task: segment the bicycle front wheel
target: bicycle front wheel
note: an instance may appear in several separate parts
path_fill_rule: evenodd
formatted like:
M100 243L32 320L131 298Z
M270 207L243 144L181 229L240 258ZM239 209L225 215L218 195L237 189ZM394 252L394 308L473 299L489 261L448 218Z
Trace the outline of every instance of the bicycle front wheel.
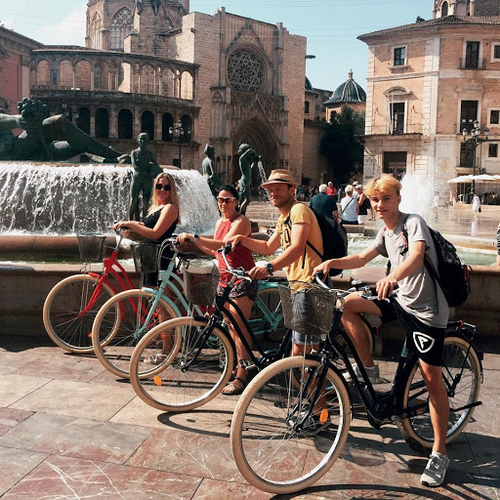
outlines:
M102 283L99 294L93 297L99 283L99 278L85 274L67 277L55 285L46 298L43 310L43 320L45 328L48 334L57 345L66 351L78 353L89 353L93 351L92 340L92 325L98 311L107 300L115 294L113 290L107 283Z
M130 378L134 389L139 397L149 405L160 410L173 412L188 411L203 405L220 393L229 380L235 361L234 347L230 338L226 332L217 327L209 328L207 322L190 317L182 317L170 320L155 327L140 341L133 353L130 365ZM154 375L146 377L139 376L147 369L148 360L152 359L151 341L162 335L175 339L175 348L170 355L158 361Z
M327 369L326 380L316 399L314 373L320 365L320 360L296 356L275 362L262 371L249 385L239 400L233 416L230 439L233 455L239 470L248 482L259 489L276 494L288 494L310 486L325 474L339 456L348 436L350 421L350 398L344 380L331 368Z
M122 292L109 299L99 311L95 319L92 330L92 342L96 355L106 369L119 377L129 378L129 366L133 351L143 336L160 323L177 316L176 311L170 303L162 298L154 305L156 294L138 289L133 289ZM150 348L152 359L164 357L174 348L174 337L160 336L152 340ZM139 376L154 372L156 367L152 364L148 366L144 365L145 372L140 372Z
M450 336L445 338L444 342L442 376L445 387L447 391L450 411L446 442L451 442L464 428L470 420L475 408L469 406L478 401L481 382L481 365L476 351L466 337ZM403 385L404 390L398 406L402 409L406 408L419 407L415 415L403 419L401 423L406 434L419 442L426 448L432 448L434 436L428 405L429 397L428 392L420 372L418 360L405 373L406 381Z

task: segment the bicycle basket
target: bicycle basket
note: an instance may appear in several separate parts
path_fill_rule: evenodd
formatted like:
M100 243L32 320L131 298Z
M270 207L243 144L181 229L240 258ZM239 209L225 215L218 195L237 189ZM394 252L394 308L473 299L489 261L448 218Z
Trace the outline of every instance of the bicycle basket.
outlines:
M279 283L278 285L280 298L282 305L285 326L302 334L321 336L330 332L335 306L335 296L333 290L325 289L313 284L293 282L295 283Z
M103 235L77 235L78 246L79 248L80 258L85 262L99 262L103 260L105 252L105 243L107 236Z
M159 248L158 244L150 242L140 243L131 245L133 258L135 266L137 272L142 273L152 273L157 272L158 267L157 258Z
M210 306L214 303L220 275L216 264L212 261L208 261L205 259L200 264L200 260L192 261L188 267L183 269L184 281L184 292L188 301L193 304L204 306Z

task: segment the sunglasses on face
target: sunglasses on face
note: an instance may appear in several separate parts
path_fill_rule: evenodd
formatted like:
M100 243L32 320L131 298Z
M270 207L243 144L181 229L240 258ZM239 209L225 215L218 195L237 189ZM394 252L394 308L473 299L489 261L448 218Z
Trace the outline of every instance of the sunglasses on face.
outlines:
M218 196L217 199L218 203L229 203L234 201L237 199L234 197L224 197Z
M155 188L158 190L162 190L162 189L168 192L169 191L171 191L171 186L169 185L156 184Z

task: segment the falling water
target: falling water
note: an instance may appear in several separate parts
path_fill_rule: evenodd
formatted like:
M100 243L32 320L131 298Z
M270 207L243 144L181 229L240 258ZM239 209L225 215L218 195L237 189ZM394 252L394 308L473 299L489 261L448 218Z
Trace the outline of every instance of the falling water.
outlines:
M257 171L259 179L259 186L267 180L267 176L262 162L260 156L257 165L258 171ZM266 190L262 188L259 188L259 201L269 201L269 198Z
M0 162L0 233L21 233L51 235L92 234L106 234L115 221L128 219L128 209L130 198L131 167L106 165L60 165L25 162ZM178 229L204 234L212 233L218 213L215 201L204 178L195 170L176 170L172 169L168 172L174 177L178 187L181 205L182 223Z

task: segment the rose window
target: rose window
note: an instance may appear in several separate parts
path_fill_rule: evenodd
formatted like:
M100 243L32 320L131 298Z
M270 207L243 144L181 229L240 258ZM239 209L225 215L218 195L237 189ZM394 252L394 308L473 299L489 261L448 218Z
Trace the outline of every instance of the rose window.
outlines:
M264 70L262 62L255 53L245 49L241 49L234 52L229 59L228 64L228 79L232 87L237 90L248 92L258 92L262 87L264 79Z

